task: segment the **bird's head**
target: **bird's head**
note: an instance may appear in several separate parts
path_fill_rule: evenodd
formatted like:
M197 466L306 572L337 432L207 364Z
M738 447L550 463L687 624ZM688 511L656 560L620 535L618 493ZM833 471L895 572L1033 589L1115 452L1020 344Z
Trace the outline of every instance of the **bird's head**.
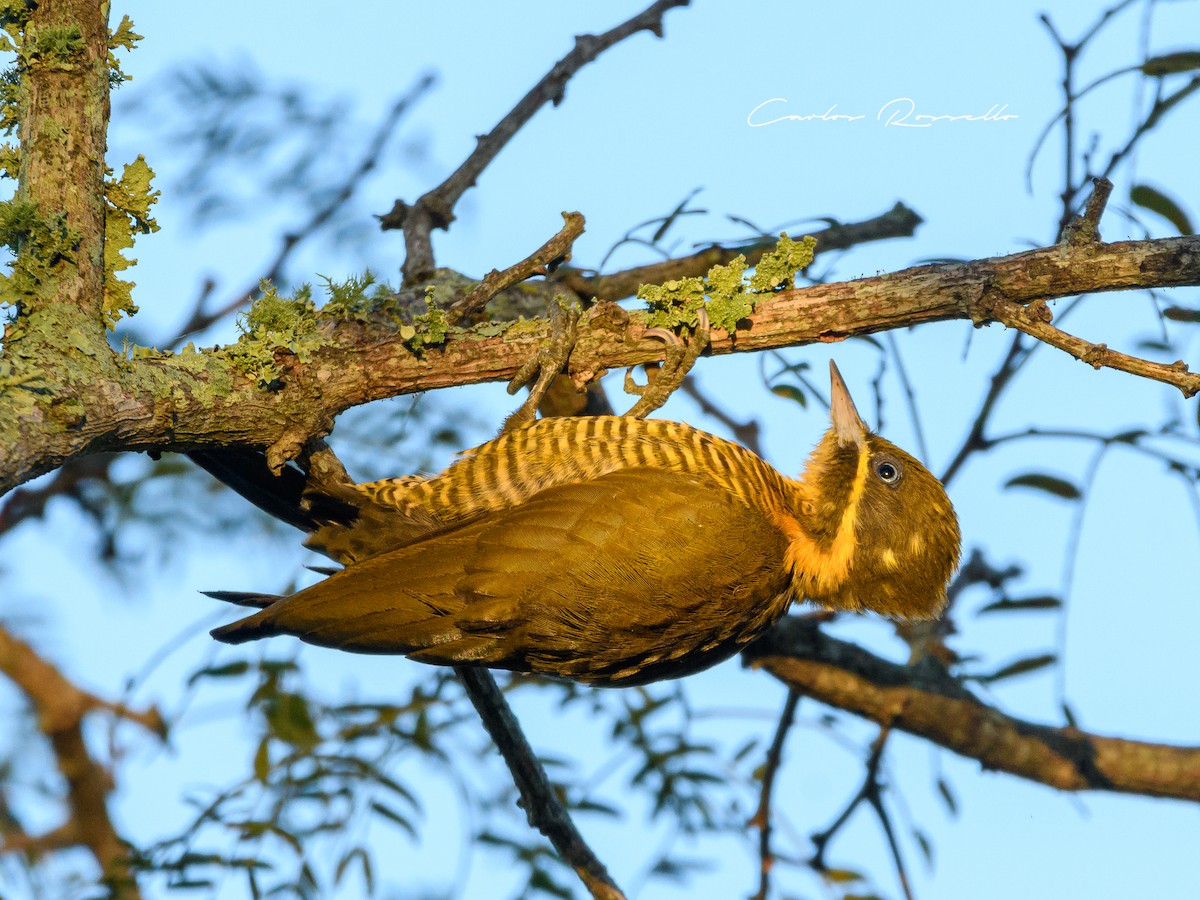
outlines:
M960 534L956 514L940 481L911 455L871 432L862 420L835 365L831 362L831 427L810 456L803 477L807 499L804 505L805 560L794 567L800 590L813 601L833 609L870 610L895 618L924 619L938 617L946 603L946 584L957 566L960 552Z

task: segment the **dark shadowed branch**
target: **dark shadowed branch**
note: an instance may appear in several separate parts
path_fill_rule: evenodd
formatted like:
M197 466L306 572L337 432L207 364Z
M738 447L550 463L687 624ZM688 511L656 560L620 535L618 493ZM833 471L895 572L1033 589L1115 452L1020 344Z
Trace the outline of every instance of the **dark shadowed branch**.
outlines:
M529 823L549 839L564 861L571 866L593 896L605 900L624 900L623 894L578 831L547 778L541 765L525 738L515 717L490 672L484 668L462 667L455 670L487 731L503 757L517 785Z
M795 690L789 690L785 703L778 720L775 733L764 763L759 805L755 814L748 824L759 829L759 859L760 867L758 891L752 896L752 900L767 900L770 888L770 875L775 859L771 846L772 825L771 818L772 795L778 773L782 765L784 744L794 721L801 694Z

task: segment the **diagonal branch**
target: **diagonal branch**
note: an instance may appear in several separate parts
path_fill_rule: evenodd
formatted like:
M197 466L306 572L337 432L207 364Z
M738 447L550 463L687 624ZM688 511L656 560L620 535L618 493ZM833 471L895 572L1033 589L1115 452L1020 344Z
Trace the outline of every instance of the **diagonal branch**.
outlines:
M207 287L195 305L189 318L180 328L176 336L163 344L175 345L194 332L202 330L251 302L259 294L261 281L277 281L297 248L307 239L321 230L356 193L367 177L376 167L388 142L405 115L433 86L436 80L432 74L426 73L404 94L398 98L378 125L357 165L350 170L340 187L299 226L283 235L276 254L261 276L248 287L216 309L204 310L211 286Z
M603 275L591 275L580 269L567 269L559 272L562 284L583 298L615 301L634 296L642 284L662 284L669 280L703 275L713 266L727 264L738 255L745 255L749 266L755 266L765 252L776 247L777 236L745 246L711 246L688 256L666 260ZM831 252L870 242L912 236L922 221L919 215L902 203L896 203L891 210L873 218L856 222L834 224L825 229L809 233L817 240L815 254Z
M1096 735L1070 727L1058 728L1017 719L979 701L935 661L927 657L915 666L899 666L852 644L821 634L816 624L795 616L786 618L742 654L745 661L765 669L793 689L829 705L928 740L968 758L978 760L985 769L1001 771L1067 791L1098 790L1200 801L1200 747L1181 747Z
M31 646L0 627L0 670L26 695L36 714L38 729L47 737L66 787L67 818L61 825L40 835L13 835L0 844L0 855L14 852L39 853L72 846L84 846L94 857L114 895L129 898L138 896L137 886L129 872L130 851L116 829L108 810L108 796L114 787L109 772L90 754L84 738L84 719L88 713L101 708L134 721L162 736L164 725L157 711L135 712L82 691L57 668L38 654Z
M461 667L455 670L486 729L508 766L520 793L522 806L530 823L549 839L562 858L571 866L593 897L603 900L624 900L624 895L579 833L547 778L544 770L526 740L515 717L490 672L485 668Z
M451 323L469 322L481 313L489 301L498 293L535 275L546 274L559 261L569 257L573 244L584 231L584 218L579 212L563 212L564 226L557 234L527 258L501 271L493 269L477 286L452 306L448 315Z
M775 857L771 847L772 826L771 817L771 801L777 775L782 765L783 749L786 738L794 722L796 712L801 696L800 692L790 689L779 717L775 733L764 763L759 805L748 825L759 829L759 888L750 900L768 900L770 889L770 874L775 862Z
M988 307L991 318L1067 353L1097 369L1110 368L1158 381L1179 388L1187 399L1200 392L1200 373L1190 372L1186 363L1180 359L1170 364L1162 364L1109 349L1105 343L1092 343L1063 331L1052 324L1053 314L1044 301L1036 301L1026 306L1006 300L997 300Z
M638 32L648 31L661 38L663 31L663 17L670 8L688 5L689 0L657 0L650 7L601 35L579 35L571 51L556 63L488 134L480 136L472 153L442 184L423 195L411 206L397 199L392 210L379 218L383 230L403 228L405 237L406 257L403 267L403 282L409 286L425 281L432 275L434 267L431 234L434 229L445 229L455 218L454 209L458 201L522 127L547 103L557 105L562 101L567 84L576 73L606 50Z

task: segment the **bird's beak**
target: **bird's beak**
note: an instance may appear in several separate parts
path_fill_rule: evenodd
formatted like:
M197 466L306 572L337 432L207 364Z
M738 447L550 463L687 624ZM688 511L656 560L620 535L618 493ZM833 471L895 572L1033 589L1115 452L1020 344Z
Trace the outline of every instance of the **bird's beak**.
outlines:
M864 443L869 430L858 414L845 383L835 363L831 359L830 364L831 390L830 409L833 428L840 445L845 446L852 441L861 447Z

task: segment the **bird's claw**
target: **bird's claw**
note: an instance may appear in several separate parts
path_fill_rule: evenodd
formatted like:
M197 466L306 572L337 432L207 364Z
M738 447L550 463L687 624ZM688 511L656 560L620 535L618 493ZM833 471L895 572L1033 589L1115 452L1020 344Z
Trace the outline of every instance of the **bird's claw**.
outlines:
M643 418L663 405L670 396L681 384L702 352L707 348L710 338L710 323L706 312L702 307L697 314L698 322L685 341L665 328L652 328L645 331L645 336L663 340L667 345L665 358L660 366L647 365L648 384L642 386L634 381L632 369L626 371L624 386L625 391L640 398L625 415L637 418Z
M520 428L535 421L538 408L547 390L557 375L563 371L576 342L580 311L577 306L562 306L560 314L552 317L553 332L550 340L526 361L509 383L507 389L510 396L531 382L529 395L519 408L509 415L505 421L502 432L506 432Z

